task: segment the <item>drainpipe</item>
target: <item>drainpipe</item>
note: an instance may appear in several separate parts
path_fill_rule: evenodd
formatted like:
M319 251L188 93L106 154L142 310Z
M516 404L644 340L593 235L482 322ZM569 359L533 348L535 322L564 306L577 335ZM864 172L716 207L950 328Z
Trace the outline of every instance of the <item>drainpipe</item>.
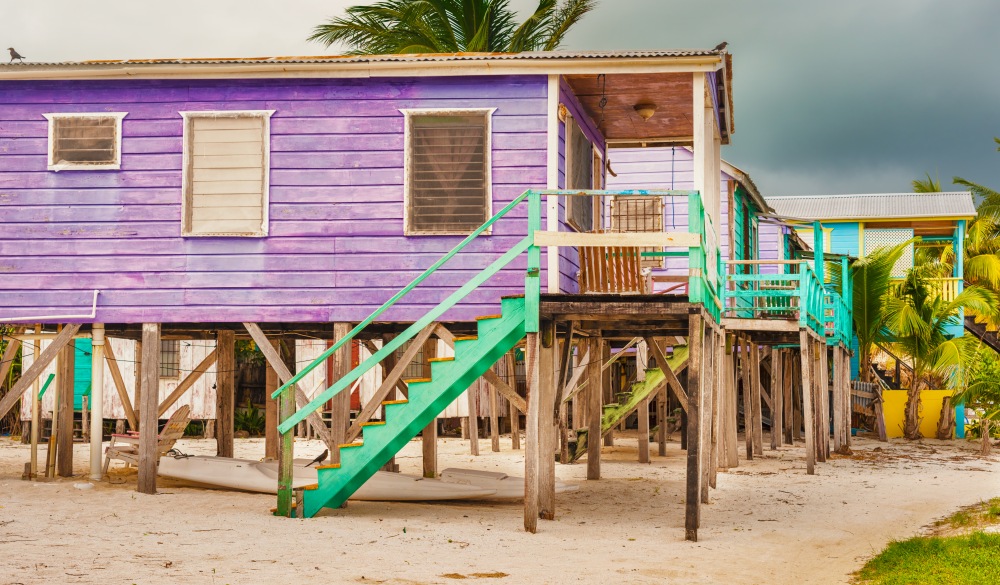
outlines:
M105 355L105 331L103 323L93 323L92 328L92 362L90 456L90 479L94 481L101 481L103 473L103 402Z
M27 322L43 323L50 322L52 323L63 322L72 319L94 319L96 316L96 311L97 299L100 291L95 289L93 292L92 306L90 314L70 315L52 315L19 317L0 317L0 323Z

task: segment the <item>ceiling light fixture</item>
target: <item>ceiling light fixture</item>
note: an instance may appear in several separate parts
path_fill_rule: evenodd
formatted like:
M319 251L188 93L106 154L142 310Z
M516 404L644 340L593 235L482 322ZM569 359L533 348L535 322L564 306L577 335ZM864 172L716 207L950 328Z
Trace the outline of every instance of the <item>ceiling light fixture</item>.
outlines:
M649 120L654 114L656 110L655 104L647 103L640 103L633 106L633 108L638 115L645 121Z

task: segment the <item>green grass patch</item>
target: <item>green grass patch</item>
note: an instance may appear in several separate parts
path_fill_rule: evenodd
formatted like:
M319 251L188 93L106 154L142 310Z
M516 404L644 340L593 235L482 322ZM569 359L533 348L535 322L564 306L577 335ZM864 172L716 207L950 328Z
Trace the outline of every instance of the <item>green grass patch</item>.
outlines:
M868 562L858 573L858 583L866 585L953 585L995 583L1000 573L1000 535L976 532L968 535L948 537L919 537L891 543L883 552Z

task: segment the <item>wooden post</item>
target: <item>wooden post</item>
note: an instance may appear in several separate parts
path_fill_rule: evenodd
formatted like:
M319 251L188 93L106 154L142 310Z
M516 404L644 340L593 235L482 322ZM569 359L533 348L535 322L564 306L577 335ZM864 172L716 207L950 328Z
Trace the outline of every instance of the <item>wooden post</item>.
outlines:
M537 532L537 523L539 516L539 402L539 361L540 339L538 333L526 333L525 362L527 390L526 434L525 457L525 480L524 525L526 531L533 533Z
M217 351L216 368L217 373L216 380L217 402L216 424L217 457L234 457L235 375L235 333L231 330L218 330L217 334L216 353ZM153 387L144 384L144 393L155 393L148 390ZM145 424L145 419L141 419L140 428ZM143 379L148 380L148 376Z
M796 440L802 440L802 429L804 425L803 404L803 394L801 386L804 375L802 371L803 359L793 361L795 383L792 396L792 434L793 442Z
M603 412L603 404L610 404L616 402L611 380L612 368L608 368L602 372L601 383L603 400L602 405L598 406L598 417L601 417ZM607 363L611 356L610 345L602 342L597 352L590 355L595 356L601 356L599 360L600 364ZM603 441L604 446L610 447L614 445L614 429L609 429L608 433L604 436Z
M782 390L783 395L782 400L782 405L784 410L782 420L784 426L783 431L783 438L784 444L793 445L793 396L792 389L794 385L794 362L791 350L782 349L784 369L782 376L783 385Z
M666 385L656 394L656 403L657 433L658 455L662 457L666 456L666 452L667 434L666 430L667 426L667 418L670 414L668 408L668 395Z
M539 518L552 521L555 517L555 458L558 447L558 421L556 417L556 406L557 386L559 378L559 354L555 323L542 323L542 345L539 357L539 406Z
M649 447L650 443L649 430L650 399L648 398L643 400L639 403L637 412L638 416L638 428L637 432L638 438L638 461L641 463L650 463L650 458Z
M842 352L843 365L842 369L844 400L844 429L845 433L844 442L845 449L850 452L852 433L852 400L851 377L850 356L847 349L843 347Z
M134 392L133 403L140 411L136 413L136 424L141 425L141 410L140 405L142 394L143 385L142 364L142 357L143 351L142 340L134 342ZM135 430L139 430L137 425Z
M500 425L498 397L496 388L491 384L487 384L488 390L491 449L494 452L500 452Z
M689 315L689 365L687 369L688 386L687 391L688 399L687 420L686 487L685 522L685 539L691 541L697 542L697 533L700 522L700 483L701 477L700 462L700 415L702 360L704 333L704 322L699 310L693 310Z
M94 481L101 481L103 474L103 434L104 392L105 345L104 324L95 322L92 326L92 353L91 358L92 378L90 398L90 407L91 411L89 435L90 445L90 479Z
M138 469L138 493L155 494L158 463L158 431L157 418L160 365L160 323L144 323L142 329L142 343L143 351L141 376L144 390L139 403L140 417Z
M277 399L271 398L272 393L280 386L278 375L272 366L265 361L265 459L277 459L279 454L278 411ZM269 344L275 352L280 352L281 348L280 343L277 339L271 339Z
M762 402L761 398L762 386L761 381L759 345L755 342L751 342L749 354L750 358L751 391L752 413L752 423L753 445L755 453L759 455L763 455L762 426Z
M783 430L783 390L784 356L783 351L776 348L772 348L771 353L771 377L770 392L772 405L771 412L771 450L776 450L781 446Z
M754 456L753 441L753 396L751 371L752 369L749 353L749 345L744 338L740 338L739 346L740 354L740 368L743 387L743 397L744 415L743 415L745 438L746 458L750 462Z
M709 484L712 489L717 488L717 475L722 455L720 445L723 435L722 401L724 384L724 354L725 342L723 330L719 328L713 330L712 336L710 377L705 378L711 386L711 409L712 415L711 446Z
M331 442L338 446L345 443L350 421L350 390L346 388L332 398L331 427ZM349 374L352 369L352 341L342 345L332 356L333 360L332 384ZM350 323L336 322L333 326L333 340L337 341L345 337L352 328ZM340 464L340 448L331 450L330 464Z
M511 432L512 450L520 450L521 446L520 439L520 414L512 401L508 400ZM513 350L506 354L506 357L504 362L507 369L507 382L510 387L516 390L516 358Z
M737 405L738 377L735 352L737 347L735 336L728 336L725 353L726 367L726 409L725 413L726 423L726 434L727 468L735 468L739 466L738 416Z
M812 340L807 330L803 328L800 331L801 375L801 380L803 404L803 413L805 426L806 458L807 474L811 475L815 474L815 434L814 429L812 397L814 390L814 386L812 382L813 360Z
M277 516L289 517L293 516L292 501L294 447L294 433L290 430L280 436L280 447L278 457L278 468L277 508L276 512ZM295 393L290 387L278 397L278 417L281 422L285 421L295 413L296 407ZM332 453L340 450L335 448L330 450ZM298 501L298 506L301 511L302 503Z
M842 451L844 446L843 425L844 415L843 400L844 398L841 372L842 366L842 354L839 346L833 347L833 449L838 453Z
M709 490L714 481L713 475L714 459L714 446L713 442L715 438L714 419L714 377L715 336L713 328L706 326L702 351L702 372L700 378L702 402L701 415L701 426L699 451L702 457L701 500L705 504L709 503Z
M74 341L69 341L61 351L58 358L58 364L56 404L58 424L56 433L56 473L62 477L71 477L73 473L73 447L75 347Z
M31 410L32 424L30 430L31 452L30 457L29 475L32 480L38 476L38 445L43 425L41 410L41 402L38 398L38 394L40 390L39 377L36 375L31 384L30 394L31 398ZM30 346L33 365L39 355L39 346L35 343L30 343L26 348ZM34 328L34 333L40 333L41 329L40 325ZM25 353L22 349L22 358Z
M587 368L588 382L586 390L589 394L588 410L587 455L587 480L594 480L600 479L600 464L602 413L603 381L604 377L601 368L603 360L594 358L601 355L603 343L601 337L593 336L588 339L590 346L590 358ZM609 437L613 431L609 431Z
M828 382L829 376L827 346L824 339L819 339L815 342L819 359L816 365L819 371L816 377L817 409L818 421L817 426L818 438L817 436L818 461L823 462L827 461L829 450L830 422L829 415L829 386Z
M437 477L438 471L438 462L437 439L438 421L435 417L423 430L421 435L422 449L422 459L423 477L428 478L433 478ZM429 366L428 360L437 356L438 340L435 338L429 338L423 342L423 356L425 361Z
M470 444L470 453L474 456L479 456L479 422L478 401L481 384L481 377L475 381L467 388L466 392L469 413L467 426Z

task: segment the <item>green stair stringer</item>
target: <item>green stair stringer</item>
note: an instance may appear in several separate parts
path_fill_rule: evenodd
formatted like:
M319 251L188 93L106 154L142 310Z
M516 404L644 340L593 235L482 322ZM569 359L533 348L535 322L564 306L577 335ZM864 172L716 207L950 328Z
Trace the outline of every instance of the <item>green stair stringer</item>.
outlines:
M621 403L604 405L601 429L602 437L638 408L641 402L657 392L666 381L666 376L660 368L647 369L645 380L633 383L626 398ZM688 359L688 346L678 346L674 348L673 355L667 361L672 371L678 371ZM588 432L586 428L577 430L577 441L572 457L574 461L586 454L587 446Z
M317 488L303 491L303 517L312 517L324 507L339 507L401 449L428 425L465 390L525 336L525 302L523 297L503 298L501 317L478 320L478 338L456 342L454 361L431 362L431 377L429 382L414 382L409 385L408 402L383 405L385 425L364 427L363 445L340 449L340 468L321 468L318 473Z

